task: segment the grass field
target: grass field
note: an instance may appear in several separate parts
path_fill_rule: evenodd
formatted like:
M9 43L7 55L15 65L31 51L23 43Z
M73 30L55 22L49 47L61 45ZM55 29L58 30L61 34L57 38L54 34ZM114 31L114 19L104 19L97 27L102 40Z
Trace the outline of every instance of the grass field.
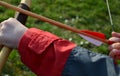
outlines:
M108 39L111 35L111 31L112 33L110 22L106 4L106 1L104 0L32 0L31 11L38 14L55 20L63 23L68 24L68 25L81 30L87 29L90 30L104 33ZM29 17L27 22L26 25L26 26L30 28L33 27L38 28L43 30L48 31L60 37L71 41L76 43L76 44L88 49L92 51L101 53L106 54L108 54L108 50L107 46L109 45L104 44L101 46L97 47L91 44L77 35L77 34L67 30L62 29L47 23L33 18ZM11 54L3 70L3 76L5 76L5 74L8 74L8 76L35 76L28 68L21 63L19 55L15 49ZM120 1L118 0L109 0L110 7L114 25L115 25L115 31L120 32L120 25L119 27L120 21ZM0 6L0 20L1 22L4 20L9 18L10 17L14 17L15 11ZM17 6L19 4L20 0L1 0L9 3Z

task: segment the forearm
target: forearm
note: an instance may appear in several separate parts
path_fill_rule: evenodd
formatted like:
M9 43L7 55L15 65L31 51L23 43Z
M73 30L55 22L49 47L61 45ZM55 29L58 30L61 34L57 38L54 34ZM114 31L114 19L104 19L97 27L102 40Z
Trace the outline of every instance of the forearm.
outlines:
M24 35L21 40L19 44L19 49L18 47L20 55L23 62L25 64L34 72L39 76L39 75L46 76L60 76L66 62L69 55L71 51L76 45L73 43L66 40L62 40L62 39L50 33L36 29L32 29L34 28L30 29L24 34Z

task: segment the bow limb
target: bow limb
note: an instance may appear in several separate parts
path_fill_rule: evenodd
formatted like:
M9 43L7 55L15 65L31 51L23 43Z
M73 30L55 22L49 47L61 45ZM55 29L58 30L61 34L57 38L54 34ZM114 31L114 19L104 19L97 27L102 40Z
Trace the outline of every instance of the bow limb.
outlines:
M5 46L1 49L0 56L0 73L7 60L10 53L11 53L12 50L13 49ZM16 11L15 18L23 24L25 25L27 19L27 15L17 12ZM24 9L27 10L31 10L29 8L31 4L31 0L21 0L19 7Z

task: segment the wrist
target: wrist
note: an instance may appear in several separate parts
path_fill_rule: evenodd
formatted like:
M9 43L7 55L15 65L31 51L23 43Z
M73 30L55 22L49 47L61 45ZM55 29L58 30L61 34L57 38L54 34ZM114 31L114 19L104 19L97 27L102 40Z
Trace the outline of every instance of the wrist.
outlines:
M19 36L17 38L18 41L16 43L17 46L16 47L17 49L21 40L24 35L24 33L29 29L25 27L26 28L22 28L21 32L19 32Z

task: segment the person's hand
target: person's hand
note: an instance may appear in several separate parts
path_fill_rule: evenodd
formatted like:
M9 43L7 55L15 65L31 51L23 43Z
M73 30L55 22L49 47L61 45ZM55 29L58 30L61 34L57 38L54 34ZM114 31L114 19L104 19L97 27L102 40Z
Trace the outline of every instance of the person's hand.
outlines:
M111 44L109 47L110 52L109 55L116 60L117 59L119 59L120 61L120 33L114 32L112 32L112 36L109 40L114 42L116 43Z
M27 28L15 19L14 18L10 18L0 23L0 45L4 45L9 47L12 48L17 48L20 40L24 33L28 28Z

